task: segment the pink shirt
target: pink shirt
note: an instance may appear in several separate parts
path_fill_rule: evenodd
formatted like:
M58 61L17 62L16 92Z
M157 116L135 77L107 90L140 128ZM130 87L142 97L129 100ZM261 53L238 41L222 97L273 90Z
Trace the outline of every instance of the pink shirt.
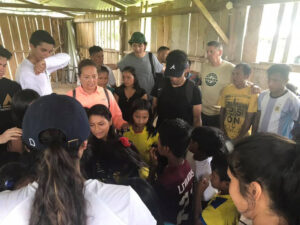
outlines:
M103 88L98 86L95 92L91 94L86 93L81 86L80 86L76 88L76 99L81 103L83 107L90 108L96 104L102 104L108 107L108 101L105 92ZM109 109L112 115L112 121L114 126L118 129L120 129L123 124L127 122L122 119L122 113L114 97L110 91L108 91L109 99L110 103L110 107ZM67 94L68 96L73 97L73 90L70 90Z

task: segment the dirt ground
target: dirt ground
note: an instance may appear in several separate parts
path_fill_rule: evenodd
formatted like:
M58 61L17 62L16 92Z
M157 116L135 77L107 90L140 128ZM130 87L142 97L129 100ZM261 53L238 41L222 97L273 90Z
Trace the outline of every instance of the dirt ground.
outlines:
M77 85L76 83L72 84L68 83L54 82L52 82L52 84L53 92L59 94L65 94L72 89L78 86Z

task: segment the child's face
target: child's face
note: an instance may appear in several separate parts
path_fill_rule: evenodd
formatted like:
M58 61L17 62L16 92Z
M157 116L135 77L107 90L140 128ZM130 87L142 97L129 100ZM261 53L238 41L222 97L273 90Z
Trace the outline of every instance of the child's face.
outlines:
M216 189L220 190L221 182L220 178L217 172L213 170L210 178L211 183L212 187L216 188Z
M247 79L246 76L245 76L242 68L238 67L239 68L234 68L233 72L232 73L232 77L233 83L237 88L241 88L244 87L245 83Z
M129 87L134 85L134 77L130 72L124 71L126 72L123 72L122 76L124 85L126 86L124 87Z
M191 138L188 148L188 150L194 154L197 154L199 150L199 146L197 142L192 139Z
M112 123L112 122L107 120L105 117L98 115L92 115L89 117L89 121L91 132L97 139L103 139L105 140L108 134L110 127Z
M147 123L149 119L149 112L146 110L136 110L133 114L133 119L134 125L140 128L143 128Z
M108 83L108 74L105 72L100 72L102 73L98 73L98 82L97 80L98 86L102 87L106 87Z
M270 74L268 78L268 83L269 89L271 93L273 92L277 92L283 90L284 90L285 86L287 82L287 80L283 79L279 73L273 73L275 74Z

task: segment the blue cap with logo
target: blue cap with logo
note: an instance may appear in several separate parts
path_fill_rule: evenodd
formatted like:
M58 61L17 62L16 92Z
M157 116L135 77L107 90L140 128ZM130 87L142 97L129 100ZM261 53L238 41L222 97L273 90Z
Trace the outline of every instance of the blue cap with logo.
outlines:
M72 143L76 143L77 146L86 141L90 133L90 128L87 116L85 111L81 104L75 99L68 96L64 95L51 94L40 98L31 105L29 107L26 112L24 117L22 126L23 130L23 134L22 138L24 142L28 147L40 150L44 150L48 146L45 146L40 142L39 137L40 133L48 129L57 129L63 132L66 137L66 145Z

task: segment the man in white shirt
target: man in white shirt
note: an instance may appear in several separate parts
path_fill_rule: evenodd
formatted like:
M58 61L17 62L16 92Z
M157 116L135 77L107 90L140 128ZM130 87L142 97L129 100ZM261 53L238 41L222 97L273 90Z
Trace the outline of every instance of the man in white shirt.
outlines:
M16 81L21 85L22 89L32 89L39 93L41 96L51 94L52 92L51 82L50 75L51 73L68 65L70 58L68 54L63 53L59 53L55 55L52 55L55 42L53 38L47 31L42 30L38 30L31 34L30 41L30 46L31 50L29 56L18 66L16 74Z

